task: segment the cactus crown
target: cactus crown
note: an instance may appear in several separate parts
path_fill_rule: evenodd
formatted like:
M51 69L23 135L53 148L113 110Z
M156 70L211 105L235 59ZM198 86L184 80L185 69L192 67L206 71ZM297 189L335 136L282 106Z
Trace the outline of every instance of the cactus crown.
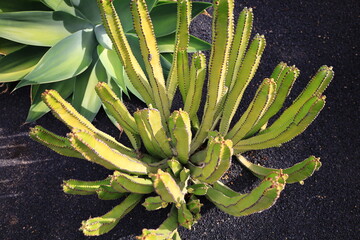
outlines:
M232 128L231 122L246 88L255 74L265 47L265 36L256 35L249 44L253 18L252 9L244 8L235 27L233 17L233 0L214 0L212 49L207 70L205 55L201 53L193 53L190 65L187 50L189 40L191 0L178 0L178 22L173 63L166 81L163 74L155 37L145 0L131 0L134 28L139 38L146 73L141 67L130 48L111 0L98 0L104 25L124 66L132 85L149 107L131 114L107 84L101 81L96 87L97 93L106 108L130 139L133 148L125 146L112 137L96 128L82 116L54 90L44 92L42 97L55 116L67 125L71 131L66 138L58 136L39 126L31 129L30 136L37 141L65 156L81 158L101 165L115 172L104 180L91 182L75 180L64 181L63 189L66 193L83 195L96 194L102 200L123 198L122 202L105 215L84 221L81 228L85 235L98 235L106 233L116 226L120 219L142 201L142 205L150 211L172 206L168 219L157 229L144 229L139 239L179 239L178 226L189 228L200 219L200 209L202 205L198 196L205 196L221 210L235 216L244 216L267 209L274 204L287 183L302 182L321 166L319 159L313 156L287 169L272 169L253 164L242 156L243 152L279 146L304 131L320 112L325 103L323 92L333 77L332 67L322 66L306 87L294 101L271 125L267 122L280 110L299 72L298 68L282 63L278 64L270 77L263 81L245 112ZM233 154L247 168L262 180L258 187L246 194L236 193L218 180L229 169ZM208 85L204 113L200 122L198 114L206 72L208 71ZM184 103L184 108L170 113L170 107L178 86ZM142 196L153 193L144 200Z

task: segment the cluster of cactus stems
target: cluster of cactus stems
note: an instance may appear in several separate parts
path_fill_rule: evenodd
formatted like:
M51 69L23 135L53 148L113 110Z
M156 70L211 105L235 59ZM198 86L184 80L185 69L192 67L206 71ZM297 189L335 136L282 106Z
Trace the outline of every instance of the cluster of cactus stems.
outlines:
M146 68L146 74L132 53L111 0L97 0L105 27L122 62L134 88L145 101L148 107L131 114L107 84L103 81L97 84L96 91L106 109L123 129L130 140L132 147L125 146L109 135L99 130L81 115L54 90L45 91L41 97L55 116L69 127L71 131L65 139L39 126L32 128L30 134L32 138L62 155L84 159L101 165L115 172L104 180L94 181L66 180L63 184L64 193L83 195L97 194L100 199L122 199L120 204L104 215L83 222L81 229L85 235L100 235L112 230L124 216L140 203L149 211L160 209L172 205L168 218L158 229L144 229L139 239L180 239L177 229L179 225L189 229L200 219L201 202L199 196L204 196L224 212L234 216L243 216L262 211L272 206L287 183L302 182L322 166L318 158L312 156L287 169L267 168L250 162L241 154L247 151L277 147L303 132L316 117L325 104L325 97L321 95L333 77L332 67L322 66L304 89L288 108L283 111L277 119L268 124L270 118L279 112L294 82L299 75L297 67L281 63L277 65L271 76L262 82L247 109L231 128L231 122L249 83L255 74L265 47L265 37L257 34L249 44L252 29L253 15L252 9L244 8L235 27L233 17L234 0L215 0L213 6L212 48L207 70L206 59L204 53L194 53L189 64L187 49L189 38L191 0L178 0L178 23L172 68L166 81L161 67L157 45L145 0L132 0L131 5L135 30L139 38L141 50ZM219 180L229 168L234 154L241 164L263 181L249 193L241 194L229 188ZM170 109L177 87L180 91L185 108L170 113ZM206 76L208 71L206 102L201 122L197 116Z

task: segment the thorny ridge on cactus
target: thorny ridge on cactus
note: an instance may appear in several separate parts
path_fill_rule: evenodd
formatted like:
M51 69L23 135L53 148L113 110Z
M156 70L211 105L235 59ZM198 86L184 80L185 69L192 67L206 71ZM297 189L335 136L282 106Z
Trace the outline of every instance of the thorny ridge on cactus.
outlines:
M295 100L272 124L268 121L280 110L294 82L299 75L297 67L281 63L277 65L271 76L263 81L245 112L231 129L231 123L245 91L256 71L265 47L265 36L256 35L249 44L253 15L252 10L247 8L242 11L235 30L233 16L233 0L215 0L214 4L212 49L208 67L209 77L204 114L200 121L197 115L207 68L205 54L193 53L190 65L186 50L189 40L189 18L191 0L178 0L178 24L173 64L166 82L163 75L151 21L149 17L145 0L132 0L131 5L135 29L139 37L142 55L146 64L146 74L140 67L129 46L111 0L97 0L105 27L123 64L132 84L146 102L148 108L140 109L131 114L105 81L97 84L96 91L107 110L124 130L131 142L132 148L125 146L112 137L94 127L91 122L82 116L54 90L48 90L41 96L55 116L69 127L71 131L66 138L58 136L39 126L31 129L30 134L32 138L62 155L84 159L101 165L115 172L103 180L95 181L68 180L63 183L64 193L83 195L97 194L103 200L123 198L121 202L105 215L83 221L81 229L85 235L93 236L106 233L115 227L120 220L140 202L149 212L172 205L168 218L158 229L144 229L139 239L180 239L177 229L179 225L189 229L200 219L201 204L199 196L204 196L224 212L236 216L243 216L262 211L272 206L288 183L302 182L321 167L320 159L312 156L287 169L275 169L253 164L240 154L247 151L280 146L304 131L320 112L326 101L322 94L333 77L332 67L322 66ZM229 188L219 180L229 168L234 154L241 164L263 181L249 193L241 194ZM169 113L176 86L179 86L184 108Z

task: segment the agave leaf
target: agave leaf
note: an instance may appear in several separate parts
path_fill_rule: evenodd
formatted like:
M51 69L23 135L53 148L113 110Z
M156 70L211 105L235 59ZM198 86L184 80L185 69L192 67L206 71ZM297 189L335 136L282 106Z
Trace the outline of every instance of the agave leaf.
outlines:
M27 46L23 48L8 55L4 57L0 60L0 82L8 82L17 81L21 79L31 71L35 68L36 65L43 55L47 50L47 48L35 47L31 46Z
M35 0L12 0L10 1L0 1L0 13L3 12L25 11L38 10L47 10L49 9L40 2L41 1Z
M0 38L0 55L7 55L20 49L24 47L25 47L25 45L14 42L3 38Z
M31 87L32 97L32 103L30 107L26 121L27 122L31 122L35 121L41 117L45 114L50 111L50 110L42 100L41 98L41 94L47 89L53 89L61 93L61 96L65 99L69 97L72 93L74 88L75 77L70 79L54 83L51 83L39 85L34 85Z
M125 83L124 76L125 72L122 64L115 50L109 50L98 45L97 49L99 57L100 60L103 66L105 67L106 71L111 77L126 94L128 94L127 92L127 88Z
M177 24L177 3L173 2L174 3L165 3L158 6L154 7L150 14L154 26L154 30L156 37L160 37L168 35L175 32ZM192 2L192 18L196 17L199 14L212 5L211 3L201 2Z
M135 88L131 82L126 72L124 70L123 74L124 72L124 81L126 86L126 90L127 89L133 94L140 100L143 102L145 102L145 101L142 96ZM127 96L130 98L130 95Z
M78 13L79 17L80 15L94 24L98 24L101 22L101 18L100 13L95 0L90 0L92 1L86 0L70 0L74 8L80 13Z
M158 45L160 54L161 53L170 53L174 52L174 48L175 34L169 34L169 35L162 37L157 38ZM210 49L211 48L211 44L198 38L194 36L190 36L189 46L188 47L187 51L190 53L200 51L205 51Z
M101 24L97 25L94 28L95 35L97 40L101 46L109 50L111 50L113 49L113 45L111 41L111 40L107 34L105 29L103 25Z
M106 71L100 60L98 59L95 64L90 67L83 73L77 76L74 89L72 100L72 105L77 109L79 113L85 117L90 121L92 121L98 112L101 106L101 102L100 99L96 93L95 87L98 82L105 81L107 80L107 76Z
M74 16L76 16L75 9L70 2L70 0L41 0L44 4L55 11L61 11L66 12Z
M38 11L26 11L22 12L13 12L0 14L0 37L2 37L20 43L38 46L53 46L61 40L75 32L76 32L82 29L88 29L92 28L90 24L81 19L64 12Z
M33 84L40 84L60 81L77 75L86 70L89 65L91 64L93 51L95 47L96 41L93 31L81 30L62 40L48 51L39 62L35 69L25 76L23 80L17 85L16 89L25 86ZM84 46L88 46L85 49Z

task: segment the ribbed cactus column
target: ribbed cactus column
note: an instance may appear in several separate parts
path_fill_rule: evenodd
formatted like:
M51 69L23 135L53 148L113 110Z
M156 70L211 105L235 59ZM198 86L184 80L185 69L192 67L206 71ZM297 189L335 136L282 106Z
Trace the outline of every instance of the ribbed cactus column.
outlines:
M144 229L138 239L149 240L180 239L178 227L190 228L201 219L201 199L197 196L204 196L222 211L234 216L244 216L265 210L274 204L287 184L304 181L321 167L320 159L312 156L286 169L277 169L254 164L241 155L243 152L280 146L303 132L316 117L324 106L326 98L322 95L334 75L331 67L322 66L309 83L289 107L276 117L299 74L299 69L284 63L278 64L269 78L263 80L246 110L231 128L231 122L244 94L259 65L265 45L265 37L257 34L249 45L253 19L252 10L246 8L241 12L236 28L233 23L233 0L214 0L213 33L213 44L208 66L204 54L194 53L189 64L187 49L189 42L189 31L191 0L178 0L178 20L173 64L167 82L164 78L152 24L145 0L132 0L131 5L135 30L139 38L142 57L145 63L145 73L131 51L120 21L111 0L98 0L104 26L133 85L148 106L131 113L106 82L96 84L96 91L107 110L129 138L132 147L125 146L114 138L99 130L81 115L53 89L43 92L43 101L57 118L69 127L70 131L66 137L59 136L39 126L32 128L29 133L33 139L63 155L87 160L111 170L112 174L99 181L65 180L62 186L65 193L80 195L97 195L100 200L119 200L114 208L102 216L83 221L81 229L86 236L95 236L107 233L117 225L123 217L140 203L147 211L155 211L171 205L171 210L166 220L156 229ZM229 169L234 155L241 164L263 181L249 193L238 193L221 182L221 178ZM197 117L207 70L209 74L205 107L201 122ZM185 108L170 112L170 106L178 86Z

